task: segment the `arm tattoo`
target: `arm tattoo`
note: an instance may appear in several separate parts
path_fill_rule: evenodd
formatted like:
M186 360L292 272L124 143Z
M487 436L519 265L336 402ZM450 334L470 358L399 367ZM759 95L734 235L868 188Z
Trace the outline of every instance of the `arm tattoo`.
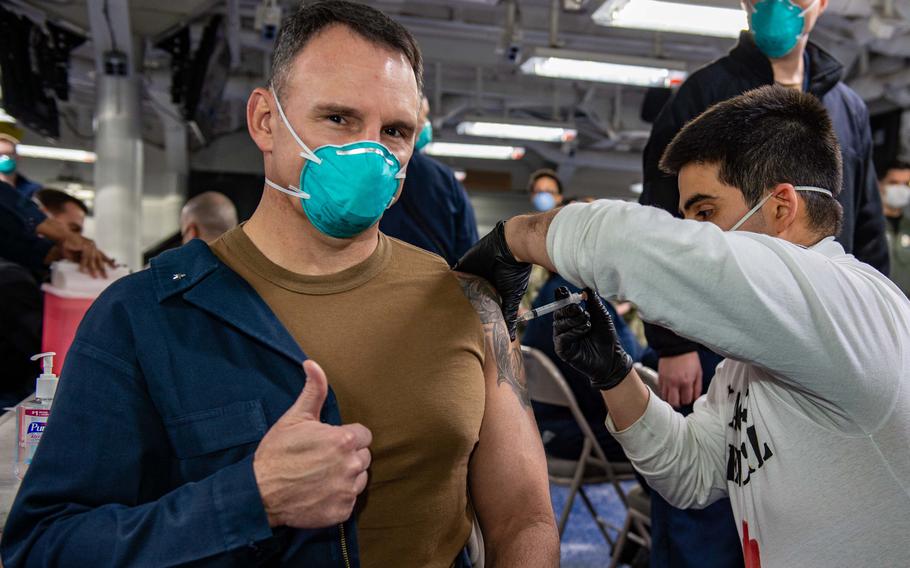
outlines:
M523 365L523 360L520 347L512 345L501 311L498 294L486 280L474 276L458 273L457 277L465 295L476 310L482 323L487 344L496 360L498 377L496 385L508 384L525 408L530 408L530 400Z

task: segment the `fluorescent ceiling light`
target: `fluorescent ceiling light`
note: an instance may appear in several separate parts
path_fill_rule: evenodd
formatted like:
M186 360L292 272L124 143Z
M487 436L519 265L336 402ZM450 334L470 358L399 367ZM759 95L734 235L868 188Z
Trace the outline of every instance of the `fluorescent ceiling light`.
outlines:
M461 135L484 137L553 142L567 142L573 140L577 137L577 130L566 125L539 123L530 123L504 122L492 120L474 119L468 119L457 125L456 130Z
M0 109L0 122L15 123L16 119L12 116L7 113L1 106Z
M94 152L82 150L41 146L19 144L16 148L17 154L22 157L51 159L89 163L93 163L97 160Z
M748 29L748 18L744 9L726 8L657 0L609 0L592 14L593 21L597 24L606 26L733 38L738 37L741 30Z
M609 83L648 87L672 87L680 85L687 77L684 63L677 61L576 52L570 50L552 49L536 49L532 54L521 66L521 70L527 74L556 78Z
M426 153L433 156L456 157L489 159L510 160L516 160L520 159L524 156L525 150L523 147L500 145L472 144L445 142L432 142L426 145Z

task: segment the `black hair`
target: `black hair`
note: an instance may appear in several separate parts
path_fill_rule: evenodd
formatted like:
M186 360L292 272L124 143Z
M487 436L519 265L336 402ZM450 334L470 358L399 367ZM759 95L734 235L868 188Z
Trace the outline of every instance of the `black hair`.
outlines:
M88 207L83 201L63 191L50 188L42 188L35 194L38 200L44 208L54 214L62 213L67 203L73 203L82 210L85 214L89 213Z
M291 64L297 54L301 52L309 40L325 29L333 25L344 25L357 34L374 43L403 53L411 65L415 75L419 92L423 93L423 65L422 56L416 40L406 28L375 8L358 3L345 0L323 0L310 4L303 4L283 23L272 58L270 82L279 96L286 80Z
M659 166L665 173L676 176L685 165L692 163L718 165L718 181L741 190L749 207L756 205L767 191L781 183L789 183L795 186L812 186L830 190L835 197L840 193L842 185L842 158L833 125L825 108L815 96L781 86L765 86L715 105L690 122L677 134L664 153ZM806 204L809 227L824 236L839 234L842 225L843 211L837 200L820 193L800 192Z
M529 193L533 191L534 186L537 181L542 178L550 178L554 180L557 185L558 192L561 196L564 192L563 184L559 178L557 172L551 169L543 168L544 169L539 169L532 173L529 180L527 189Z
M901 160L893 160L887 164L887 166L881 171L879 177L879 181L884 180L888 173L893 170L910 170L910 162L905 161Z

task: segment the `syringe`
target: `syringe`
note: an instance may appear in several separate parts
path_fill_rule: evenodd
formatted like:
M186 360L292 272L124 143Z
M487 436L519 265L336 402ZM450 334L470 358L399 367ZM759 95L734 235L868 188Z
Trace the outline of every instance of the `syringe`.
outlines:
M518 320L522 322L529 321L538 317L549 314L563 307L573 304L577 304L586 299L586 295L583 291L578 293L573 293L568 297L551 303L529 311L522 315Z

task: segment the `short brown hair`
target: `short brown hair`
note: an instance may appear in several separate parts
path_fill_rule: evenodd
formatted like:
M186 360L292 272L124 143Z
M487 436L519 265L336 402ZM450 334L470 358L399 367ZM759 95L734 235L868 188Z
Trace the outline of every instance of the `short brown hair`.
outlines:
M90 213L89 212L87 205L81 200L63 191L51 188L42 188L36 192L36 197L44 208L54 214L62 213L67 203L73 203L86 214Z
M415 75L419 92L423 93L423 64L421 52L416 40L406 28L382 12L369 6L345 0L322 0L308 5L302 4L283 24L272 57L270 83L279 96L293 60L304 48L308 41L320 32L333 25L339 24L347 27L357 34L374 43L402 52L410 63Z

